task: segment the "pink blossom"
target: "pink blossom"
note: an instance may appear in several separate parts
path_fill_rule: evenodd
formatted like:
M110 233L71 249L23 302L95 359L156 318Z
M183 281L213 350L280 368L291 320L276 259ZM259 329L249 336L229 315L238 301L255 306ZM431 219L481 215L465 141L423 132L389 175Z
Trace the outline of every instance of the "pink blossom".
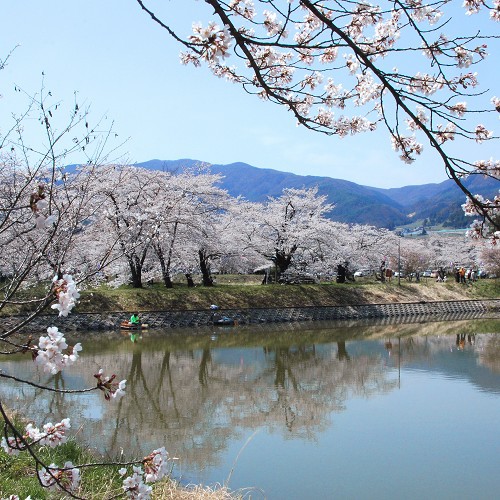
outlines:
M152 453L143 459L145 471L146 482L155 482L160 480L168 475L170 469L168 466L168 454L164 447L152 451Z
M210 22L207 27L204 28L200 23L194 23L192 27L194 34L189 37L190 41L202 52L200 57L208 62L217 64L222 59L229 57L228 51L232 42L232 38L227 28L221 29L215 22Z
M53 279L53 289L59 303L51 305L51 308L59 310L59 316L64 316L65 318L76 305L77 301L80 297L80 295L72 276L68 274L64 274L61 280L56 275Z
M151 498L152 488L144 483L143 478L143 471L141 467L133 467L133 474L127 477L123 480L122 487L127 498L139 500L147 500Z
M480 125L477 125L475 130L476 140L477 143L481 143L485 140L487 140L491 138L493 134L493 132L488 130L482 124L478 124Z
M119 382L116 381L116 374L109 376L104 375L103 371L101 368L98 373L93 375L97 380L97 387L104 392L105 399L109 401L111 398L115 399L119 399L125 395L126 379Z
M73 466L72 462L69 461L61 468L54 464L51 464L48 469L44 468L38 472L39 479L42 485L50 489L56 489L59 485L70 491L74 491L78 487L80 480L80 470Z
M34 356L35 363L41 366L45 372L55 374L61 371L65 368L75 363L78 358L78 352L82 350L80 342L71 347L67 345L64 335L55 327L49 327L47 330L47 336L40 336L38 347L35 347Z

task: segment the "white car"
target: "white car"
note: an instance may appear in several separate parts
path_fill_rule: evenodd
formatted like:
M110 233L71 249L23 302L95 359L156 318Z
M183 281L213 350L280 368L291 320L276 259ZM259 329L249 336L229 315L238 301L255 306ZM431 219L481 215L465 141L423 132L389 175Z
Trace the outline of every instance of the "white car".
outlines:
M369 276L371 274L370 270L359 270L354 273L354 277L360 277Z

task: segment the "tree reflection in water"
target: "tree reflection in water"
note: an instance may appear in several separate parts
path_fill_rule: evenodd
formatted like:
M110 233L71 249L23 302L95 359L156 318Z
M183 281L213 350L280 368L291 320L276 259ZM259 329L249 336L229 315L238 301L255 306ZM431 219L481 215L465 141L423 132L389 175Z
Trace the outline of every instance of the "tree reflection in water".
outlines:
M354 328L307 328L302 325L284 325L265 329L261 327L241 327L214 335L210 330L145 333L139 344L113 334L101 338L95 334L84 346L80 362L70 372L49 379L40 373L40 381L66 388L92 384L92 376L101 366L127 380L127 395L114 405L105 405L97 396L65 397L55 394L48 395L26 388L22 388L24 405L33 405L41 420L70 415L73 428L80 428L80 437L110 457L137 455L164 444L172 456L180 457L186 466L201 468L218 465L221 453L231 440L263 427L270 432L282 432L295 439L315 440L330 422L333 414L344 410L348 399L355 396L368 397L397 389L398 381L393 369L402 363L426 359L437 351L446 351L454 344L456 332L478 327L469 322L448 323L377 326L358 326ZM499 372L500 351L498 336L478 333L475 345L469 344L468 348L482 347L477 352L478 361L492 371ZM3 369L14 374L34 369L33 364L22 357L4 364ZM15 391L2 396L15 406ZM490 332L499 331L498 322L488 327ZM357 343L352 337L366 340ZM398 350L392 343L397 338Z

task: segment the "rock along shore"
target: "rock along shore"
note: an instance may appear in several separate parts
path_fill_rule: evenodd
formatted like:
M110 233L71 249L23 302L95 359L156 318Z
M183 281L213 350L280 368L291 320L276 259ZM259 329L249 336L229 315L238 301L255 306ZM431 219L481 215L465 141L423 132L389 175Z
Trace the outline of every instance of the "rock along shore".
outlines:
M406 322L421 321L426 317L453 320L500 315L500 299L483 299L479 300L423 301L416 303L392 303L339 306L319 306L276 308L254 308L224 309L220 313L234 320L238 324L251 324L332 320L351 320L399 318ZM34 332L45 331L48 326L56 326L65 331L89 331L118 329L121 321L128 319L132 312L117 311L98 313L74 313L65 318L54 315L39 315L22 330ZM170 328L203 326L212 324L211 318L212 312L208 310L171 311L141 311L140 315L143 322L148 324L149 328L166 329ZM19 323L23 316L11 316L2 319L3 328L7 329Z

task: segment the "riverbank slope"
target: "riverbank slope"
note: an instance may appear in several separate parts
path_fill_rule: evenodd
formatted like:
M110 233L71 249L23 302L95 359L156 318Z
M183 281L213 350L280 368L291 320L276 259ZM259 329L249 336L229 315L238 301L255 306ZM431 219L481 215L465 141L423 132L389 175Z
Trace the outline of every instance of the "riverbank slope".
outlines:
M178 286L171 289L158 285L137 289L126 287L115 289L104 287L83 292L77 308L77 312L138 311L156 311L163 310L178 311L201 310L206 309L213 303L224 309L342 306L351 305L399 303L417 303L421 302L496 299L500 297L500 280L482 280L472 284L461 284L453 282L437 283L431 279L417 283L409 283L402 280L400 285L397 281L383 283L370 281L342 284L333 283L298 285L262 285L249 282L244 283L236 277L228 277L224 280L221 278L215 287L194 287Z

